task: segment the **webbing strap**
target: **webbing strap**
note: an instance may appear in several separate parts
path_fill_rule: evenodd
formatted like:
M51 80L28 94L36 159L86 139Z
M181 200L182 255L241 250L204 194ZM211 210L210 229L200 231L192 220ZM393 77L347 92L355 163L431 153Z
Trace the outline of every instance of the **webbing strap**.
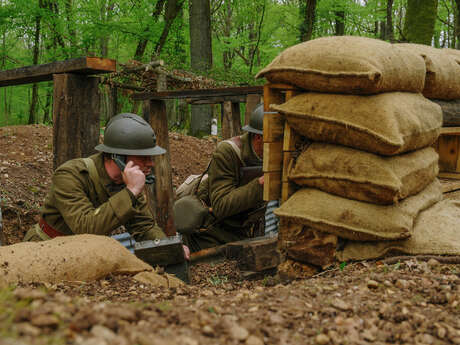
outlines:
M99 200L101 203L106 199L106 195L103 190L96 167L93 160L90 158L83 158L83 160L89 172L90 179L91 179L95 187Z

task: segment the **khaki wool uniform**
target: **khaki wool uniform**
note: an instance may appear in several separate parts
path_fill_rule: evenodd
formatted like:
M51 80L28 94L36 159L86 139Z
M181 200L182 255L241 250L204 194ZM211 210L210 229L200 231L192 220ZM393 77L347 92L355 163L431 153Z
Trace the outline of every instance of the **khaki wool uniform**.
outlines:
M248 220L255 210L260 210L255 214L259 221L263 221L264 213L263 207L265 204L263 200L263 185L259 185L258 178L255 178L245 185L241 185L240 170L242 166L240 159L230 143L221 142L213 154L208 171L208 178L201 183L198 193L198 197L211 207L213 212L206 220L205 227L206 231L187 236L187 242L192 252L222 244L247 238L254 223L249 224ZM262 161L256 154L251 145L249 133L241 135L241 156L246 166L262 165Z
M88 169L83 159L75 159L67 161L58 168L53 175L51 188L47 195L44 205L41 210L41 216L48 225L64 235L83 234L110 235L112 231L122 225L138 240L162 238L166 237L163 231L156 225L148 207L145 196L141 193L137 198L128 190L124 184L117 185L110 179L105 169L103 153L99 153L88 157L94 161L99 178L100 197L95 186L97 182L92 180ZM48 235L43 232L38 224L25 235L24 241L37 241L49 239Z

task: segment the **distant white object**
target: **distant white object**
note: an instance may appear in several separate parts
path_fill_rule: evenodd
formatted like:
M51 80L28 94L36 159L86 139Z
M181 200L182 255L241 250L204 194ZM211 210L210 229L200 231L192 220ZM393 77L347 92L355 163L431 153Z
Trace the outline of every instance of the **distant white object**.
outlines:
M211 135L216 136L217 136L218 130L217 123L217 119L213 118L212 120L211 127Z

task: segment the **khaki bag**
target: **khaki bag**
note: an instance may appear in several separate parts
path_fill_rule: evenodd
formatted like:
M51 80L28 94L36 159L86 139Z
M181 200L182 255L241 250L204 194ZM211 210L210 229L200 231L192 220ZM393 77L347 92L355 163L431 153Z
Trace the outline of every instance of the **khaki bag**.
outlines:
M409 43L396 44L396 46L404 50L418 54L424 59L426 66L426 74L425 85L422 93L425 97L435 99L451 100L460 98L460 57L449 53L444 49L440 49L425 45Z
M175 287L183 285L181 281L174 277L166 274L162 275L156 273L154 269L131 253L116 240L107 236L102 236L86 234L82 235L64 236L41 242L24 242L12 245L0 247L0 284L27 283L31 282L54 283L65 281L90 281L99 279L111 274L131 274L136 280L138 273L141 280L157 286L170 287Z
M264 77L272 83L286 83L308 90L322 92L356 94L371 94L394 91L421 92L424 86L426 70L424 60L418 55L399 48L384 41L370 38L353 36L336 36L334 37L324 37L298 44L285 50L280 54L266 67L257 74L256 78Z
M350 199L358 200L378 204L391 204L421 191L435 179L438 173L438 155L433 148L429 147L401 155L386 157L342 146L315 142L308 146L305 150L289 168L288 179L299 185L317 188L323 191Z
M460 201L447 199L437 203L428 209L420 213L416 220L412 237L405 240L391 241L367 242L362 242L348 241L343 249L337 253L337 258L342 261L355 260L362 260L379 258L389 253L399 253L415 255L422 254L445 255L460 255Z
M210 208L197 195L200 184L208 178L207 172L210 168L210 161L205 171L199 175L190 175L183 184L179 186L176 192L176 200L173 207L175 226L177 231L182 234L189 234L202 231L203 224L210 213ZM220 143L221 144L225 142L231 146L238 156L243 166L245 165L241 155L241 148L231 138Z
M343 238L362 241L387 240L408 238L412 235L413 223L419 212L429 207L442 199L441 185L437 179L420 193L403 200L397 204L385 206L347 199L310 188L301 189L295 193L274 212L278 216L284 221L301 224L320 231L331 233Z
M393 92L370 96L339 95L315 93L305 93L292 98L282 105L272 105L271 108L285 115L289 125L299 133L314 141L318 141L339 144L374 153L385 155L394 155L430 146L435 142L439 134L442 123L442 112L440 106L428 100L420 94Z

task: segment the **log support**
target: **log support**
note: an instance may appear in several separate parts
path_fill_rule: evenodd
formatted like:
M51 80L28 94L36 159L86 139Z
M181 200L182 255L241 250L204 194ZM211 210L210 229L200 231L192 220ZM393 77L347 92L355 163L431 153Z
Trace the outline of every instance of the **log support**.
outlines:
M53 121L54 125L53 130L53 154L54 152L53 165L54 169L66 161L75 158L89 156L95 152L94 148L98 143L100 126L99 121L100 111L99 78L76 74L66 74L56 74L53 76L54 88Z

